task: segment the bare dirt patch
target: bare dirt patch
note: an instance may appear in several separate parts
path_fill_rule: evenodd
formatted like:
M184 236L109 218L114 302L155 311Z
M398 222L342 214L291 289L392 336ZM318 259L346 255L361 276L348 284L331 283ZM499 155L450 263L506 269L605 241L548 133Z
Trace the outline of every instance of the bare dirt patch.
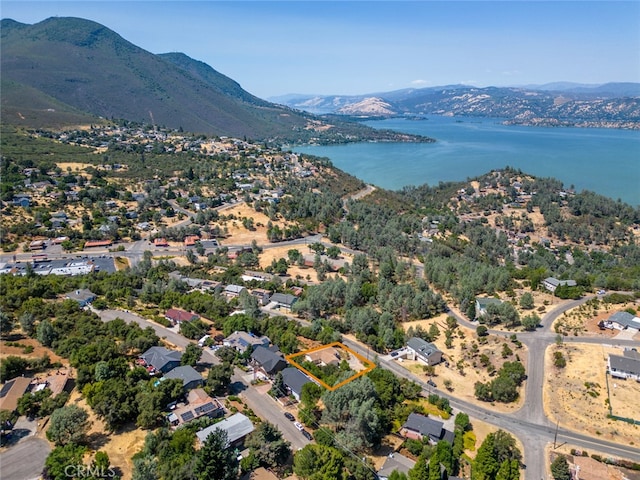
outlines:
M270 243L267 237L267 226L270 221L268 216L261 212L257 212L251 207L243 203L220 211L220 215L227 217L233 216L234 218L216 222L221 228L226 228L227 236L221 243L223 245L250 245L254 239L260 245ZM247 229L243 224L244 218L253 219L253 226L254 230ZM288 223L281 221L271 221L272 225L278 225L283 229Z
M640 383L633 381L607 378L606 369L608 354L622 354L620 349L600 345L572 344L550 346L545 353L546 379L543 389L544 406L547 414L553 422L559 422L561 427L584 433L613 442L630 445L637 444L640 437L640 426L607 418L609 411L606 402L610 391L610 400L614 415L640 420L637 407L640 396ZM554 367L553 356L556 351L561 351L567 362L565 369Z
M613 338L619 334L621 330L611 329L601 330L598 325L600 321L605 321L616 312L623 311L628 308L638 309L638 304L634 302L613 305L596 299L587 302L577 307L567 311L555 320L551 327L553 331L564 335L583 336L607 338Z
M124 429L120 432L116 433L108 433L102 421L93 412L79 392L73 391L67 405L75 404L87 411L89 415L89 419L92 423L88 433L89 443L89 447L92 455L99 450L105 452L109 457L111 465L120 469L122 473L123 480L127 480L132 478L133 466L132 458L134 454L141 450L146 436L146 432L133 426Z
M30 338L20 338L9 342L10 343L14 342L28 347L32 347L34 349L29 353L25 353L25 349L20 346L11 346L7 345L7 340L0 341L0 358L4 358L11 355L32 359L42 358L45 355L49 356L52 363L57 362L65 364L67 363L65 359L57 355L49 348L42 346L37 340Z

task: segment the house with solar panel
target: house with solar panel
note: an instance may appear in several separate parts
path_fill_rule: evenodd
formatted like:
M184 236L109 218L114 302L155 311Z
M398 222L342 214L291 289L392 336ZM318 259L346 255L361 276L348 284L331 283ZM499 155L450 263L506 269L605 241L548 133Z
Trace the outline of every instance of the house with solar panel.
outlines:
M225 411L223 406L220 401L207 395L205 391L199 387L190 391L187 395L187 403L176 408L168 415L167 419L172 427L176 428L195 419L207 416L212 418L216 418L224 415Z
M192 366L184 365L172 369L164 375L163 379L178 379L182 381L184 390L186 391L203 386L204 380L200 373L195 370Z
M242 331L236 331L223 340L223 345L235 348L237 350L243 354L249 348L253 348L259 346L263 346L268 347L271 343L269 338L265 336L256 336L255 334Z

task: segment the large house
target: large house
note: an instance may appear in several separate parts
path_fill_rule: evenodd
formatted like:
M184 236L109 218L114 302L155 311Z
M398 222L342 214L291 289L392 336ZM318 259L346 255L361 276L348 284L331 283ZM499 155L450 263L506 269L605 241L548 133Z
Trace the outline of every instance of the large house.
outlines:
M443 353L433 344L426 341L418 337L413 337L407 341L407 350L413 355L415 359L422 361L428 365L435 365L441 362Z
M340 353L339 350L333 347L328 347L305 354L305 361L308 361L320 366L335 365L339 365L341 361Z
M172 427L177 427L183 424L204 416L215 418L224 415L224 407L217 399L209 397L202 388L197 388L190 391L187 395L187 404L177 408L167 417L169 422Z
M81 290L76 290L65 295L66 299L70 299L76 301L80 307L84 307L93 301L97 298L96 294L87 289L79 289Z
M453 444L453 433L443 428L443 422L435 420L423 415L411 413L406 421L401 428L400 434L406 438L421 440L428 438L429 442L434 444L441 440L446 440Z
M559 280L553 277L548 277L543 280L542 284L545 288L552 293L554 293L556 289L560 286L564 286L573 287L577 285L576 280Z
M608 368L611 375L613 377L624 379L634 379L640 382L640 354L635 350L625 350L622 356L610 354L608 362Z
M16 410L19 398L27 392L30 386L31 380L30 378L22 377L17 377L17 378L7 381L0 390L0 410L7 410L11 412Z
M223 345L235 348L237 350L243 353L250 347L263 346L267 346L271 343L269 338L265 336L256 337L256 335L242 331L237 331L223 339Z
M188 312L178 309L170 308L165 313L165 317L174 324L178 324L182 322L187 322L199 319L200 318L198 314Z
M174 368L164 375L164 379L179 379L182 381L184 390L187 391L201 386L204 382L204 380L200 374L192 366L186 365L182 365Z
M274 293L271 297L269 301L276 304L276 308L282 308L291 311L294 304L298 299L295 295L279 293Z
M283 383L287 388L292 395L299 401L302 391L302 387L307 383L313 382L312 380L298 369L293 367L286 367L282 372Z
M228 447L240 444L245 437L255 429L250 419L241 413L237 413L221 421L195 433L201 445L205 443L208 436L216 430L221 430L227 432L227 437Z
M174 368L179 366L182 358L182 352L169 350L167 348L158 346L153 346L140 356L140 357L144 362L146 366L151 367L156 371L166 373Z
M287 363L275 346L275 351L264 346L257 346L253 351L251 357L255 363L257 368L263 372L266 376L270 377L287 367Z
M630 328L636 329L640 330L640 318L637 317L626 311L620 311L622 312L617 312L610 316L604 324L605 328L606 327L614 328L620 330L624 330Z
M243 286L231 284L226 286L223 292L224 295L229 298L235 298L239 296L242 292L246 290L247 289Z

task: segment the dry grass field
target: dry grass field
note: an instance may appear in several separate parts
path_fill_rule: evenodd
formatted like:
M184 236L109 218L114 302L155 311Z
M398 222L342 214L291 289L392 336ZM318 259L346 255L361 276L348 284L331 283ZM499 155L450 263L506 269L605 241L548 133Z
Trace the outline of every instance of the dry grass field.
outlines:
M89 459L99 450L108 454L111 465L120 469L123 480L128 480L132 479L133 465L132 457L142 448L147 432L132 425L130 428L124 428L121 432L107 434L104 423L96 416L86 402L81 396L79 392L74 391L66 405L76 405L84 409L88 412L91 426L88 432L89 446L90 451L85 463L90 463Z
M543 392L545 411L551 420L559 423L561 427L589 434L598 438L622 444L632 445L640 443L640 426L607 418L608 410L607 401L609 388L611 405L615 415L640 420L638 405L640 398L640 382L607 378L605 373L609 353L621 355L620 349L598 345L565 343L559 346L555 345L548 348L545 355L546 377ZM565 369L554 367L553 356L556 351L561 351L567 361Z
M525 346L518 348L507 338L495 335L488 335L486 344L479 344L475 331L459 325L456 332L453 336L452 348L447 348L445 344L446 313L432 319L403 323L405 331L411 326L415 327L419 325L426 330L430 329L431 324L436 323L441 332L438 338L433 342L444 354L444 359L449 362L449 368L443 362L435 367L435 375L433 379L439 389L445 390L445 381L451 382L450 391L457 398L485 407L489 405L476 399L474 393L474 386L477 381L486 382L492 379L486 368L481 365L479 359L480 355L485 354L498 371L504 361L515 361L518 357L526 369L528 353ZM523 403L524 385L520 389L521 396L518 401L508 404L495 402L489 406L499 412L511 412L520 408ZM403 360L402 365L413 373L424 379L428 378L423 369L423 363L418 361ZM514 353L504 359L501 354L505 342ZM478 345L478 352L472 357L470 351L474 343Z

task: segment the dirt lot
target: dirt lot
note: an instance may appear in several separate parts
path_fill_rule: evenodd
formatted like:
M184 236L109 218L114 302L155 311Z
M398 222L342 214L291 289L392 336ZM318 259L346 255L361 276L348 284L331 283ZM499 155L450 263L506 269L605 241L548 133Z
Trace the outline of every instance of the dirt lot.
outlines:
M600 301L590 301L582 305L573 309L569 310L555 320L551 327L553 331L567 335L612 338L620 334L620 330L612 329L600 330L597 324L601 321L606 320L612 315L617 312L623 311L628 308L633 308L637 310L640 306L637 302L632 302L614 305ZM634 340L640 340L640 334L634 336Z
M215 223L222 228L226 228L228 236L220 243L223 245L237 245L241 244L248 245L255 239L259 246L270 243L267 237L267 225L270 221L267 215L256 211L251 207L243 203L221 210L219 215L228 217L232 215L237 218L231 220L227 220ZM252 218L255 230L248 230L243 224L243 218ZM282 229L288 224L283 221L272 221L272 225L279 225Z
M474 397L474 386L477 381L486 382L491 379L486 368L479 363L480 354L486 354L490 361L498 370L504 361L515 361L518 357L526 369L528 356L526 347L517 348L509 339L495 335L487 336L487 343L483 345L478 344L478 351L473 358L470 354L470 349L474 343L478 343L475 331L462 326L457 326L457 333L453 335L452 349L445 346L446 313L432 319L404 323L405 332L411 326L415 327L419 325L427 331L432 323L436 322L441 333L433 343L444 353L443 359L449 362L449 368L443 362L435 367L435 375L433 379L439 389L445 389L444 381L448 379L451 383L451 393L456 397L483 407L489 406L486 402L481 402ZM427 378L423 370L423 362L404 360L401 364L413 373L424 379ZM496 402L491 404L491 408L501 412L511 412L521 407L523 400L522 396L517 402L507 404ZM506 358L502 358L501 351L505 342L514 353ZM462 361L462 371L457 367L458 361ZM519 390L524 395L524 385Z
M42 358L45 354L48 355L52 363L57 362L68 364L68 362L63 358L58 356L50 349L41 345L37 340L29 338L19 338L12 341L22 345L33 347L33 351L29 353L25 353L25 350L19 346L7 346L7 340L0 341L0 359L11 355L34 359L37 358Z
M88 433L89 441L92 456L97 450L104 451L108 455L112 466L120 469L122 473L122 480L128 480L132 478L133 465L132 458L134 454L141 450L147 432L134 426L116 434L107 434L103 422L95 416L92 410L81 396L79 392L74 391L71 396L67 405L75 404L86 410L89 414L89 419L92 423ZM85 463L90 463L89 459L85 459Z
M608 397L607 388L610 392L610 400L614 415L640 420L637 404L640 397L640 383L631 380L607 379L605 374L608 354L622 354L620 349L595 345L566 343L560 346L553 345L547 349L545 357L547 373L543 391L545 410L552 422L559 422L561 427L588 434L621 444L637 444L640 437L640 426L607 418L608 410L606 402ZM553 356L556 351L561 351L567 361L566 368L553 367Z

